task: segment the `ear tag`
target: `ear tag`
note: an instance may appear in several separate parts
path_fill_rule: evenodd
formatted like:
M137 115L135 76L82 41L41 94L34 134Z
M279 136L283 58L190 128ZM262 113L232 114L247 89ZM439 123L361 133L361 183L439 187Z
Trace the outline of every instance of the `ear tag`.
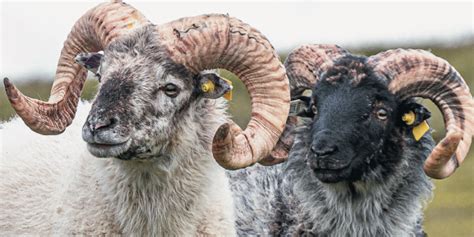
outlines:
M409 112L403 115L402 120L408 125L412 125L415 121L416 117L414 112L413 111L409 111Z
M424 121L419 124L420 125L415 126L412 130L413 135L416 141L419 141L424 134L429 131L429 126L425 119Z
M419 124L413 127L412 129L412 133L416 141L419 141L424 134L429 131L429 126L425 119L424 121L423 121ZM413 111L409 111L409 112L403 115L402 120L408 125L413 125L416 120L416 116L414 112Z
M207 80L206 82L201 85L201 89L204 93L213 92L215 88L215 87L214 83L210 80Z
M222 79L229 85L231 89L222 96L226 99L226 100L231 101L232 99L233 94L232 93L233 90L232 81L229 80L225 78L221 77L221 79Z

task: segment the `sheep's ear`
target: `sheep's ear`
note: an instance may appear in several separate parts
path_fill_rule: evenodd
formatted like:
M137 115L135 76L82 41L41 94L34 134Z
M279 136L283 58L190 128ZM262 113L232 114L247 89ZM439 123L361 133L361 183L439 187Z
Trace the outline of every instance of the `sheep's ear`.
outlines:
M430 112L427 108L420 104L414 102L410 102L402 106L402 121L408 126L413 127L418 125L431 117L431 113Z
M98 71L103 57L103 53L101 52L98 52L94 53L82 53L78 54L75 58L75 61L79 64L83 66L88 70L95 74L97 74Z
M290 109L289 116L308 117L313 117L314 114L312 112L310 108L311 108L311 97L302 95L296 97L291 100L290 105Z
M198 90L201 95L205 98L216 99L222 96L229 100L231 99L232 85L230 81L224 78L220 77L217 73L211 72L203 72L198 75Z
M401 119L411 132L415 140L418 141L430 130L429 124L427 123L427 119L431 117L431 114L428 109L421 105L417 103L409 103L404 106L402 110L403 114Z

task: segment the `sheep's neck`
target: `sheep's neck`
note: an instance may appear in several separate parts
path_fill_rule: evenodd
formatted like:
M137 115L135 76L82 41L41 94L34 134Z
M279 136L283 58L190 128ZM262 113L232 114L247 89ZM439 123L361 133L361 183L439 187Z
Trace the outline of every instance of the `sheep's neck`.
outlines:
M311 195L312 199L308 198L309 194L296 189L295 194L300 201L299 209L303 212L306 212L305 220L300 220L305 224L301 225L312 230L309 232L324 233L337 233L336 236L373 236L402 236L409 235L422 230L419 222L422 218L422 203L429 197L431 186L423 181L407 185L403 177L393 176L385 180L384 183L363 183L365 182L328 184L320 183L316 193Z
M197 226L198 215L201 211L200 201L203 199L204 185L210 182L205 174L211 167L210 163L203 160L195 163L189 162L197 157L189 157L179 164L179 167L164 169L153 162L142 162L111 160L108 166L103 168L107 170L105 187L108 201L109 200L125 233L160 233L164 235L178 234L176 230L186 230Z
M131 233L143 235L172 236L188 236L194 234L202 215L204 206L206 206L208 190L215 180L216 173L223 172L212 158L211 151L207 147L208 142L203 142L202 134L212 129L201 130L189 123L194 120L190 118L183 118L180 122L188 124L179 124L177 128L187 128L186 131L176 129L174 137L169 137L167 146L159 156L146 160L134 159L127 161L112 159L103 167L105 171L104 188L122 230L126 233ZM187 135L183 141L177 134Z
M172 236L185 236L194 235L205 212L204 208L209 206L209 202L216 202L216 194L224 195L229 186L219 184L225 178L223 169L219 167L213 158L210 148L213 133L221 122L226 118L224 110L220 108L222 103L210 103L204 101L200 103L190 105L189 111L195 111L191 113L185 113L181 115L174 131L168 138L169 143L160 156L144 161L139 159L128 161L113 159L109 160L103 168L106 172L103 186L120 223L121 229L126 233L139 233L143 235ZM215 193L209 190L216 189Z

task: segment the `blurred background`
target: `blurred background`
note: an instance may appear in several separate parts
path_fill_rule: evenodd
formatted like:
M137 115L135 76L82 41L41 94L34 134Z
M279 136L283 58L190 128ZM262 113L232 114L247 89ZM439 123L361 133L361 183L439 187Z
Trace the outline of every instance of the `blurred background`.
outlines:
M470 86L472 94L474 86L474 47L473 2L321 2L304 1L290 2L234 2L230 1L208 2L193 1L157 2L127 1L146 15L153 22L159 24L182 17L210 13L227 13L252 25L265 34L275 47L283 61L291 49L307 43L324 43L337 44L355 53L369 56L391 48L418 48L428 50L450 62L460 73ZM86 11L98 3L91 1L74 2L14 1L1 1L0 6L0 53L0 77L9 77L22 92L29 96L44 100L48 99L56 65L62 44L75 21ZM474 151L472 147L469 155L464 163L453 176L445 180L435 180L435 194L425 211L425 231L431 236L474 236ZM248 95L242 84L230 73L222 71L224 76L233 80L235 85L234 100L230 102L230 111L235 121L244 128L249 120L250 106ZM434 115L430 122L435 129L433 136L438 139L444 136L443 122L439 112L433 104L427 101L426 104ZM15 115L6 98L2 82L0 90L0 121L7 121ZM94 97L98 84L92 76L86 83L81 97L85 100L90 100Z

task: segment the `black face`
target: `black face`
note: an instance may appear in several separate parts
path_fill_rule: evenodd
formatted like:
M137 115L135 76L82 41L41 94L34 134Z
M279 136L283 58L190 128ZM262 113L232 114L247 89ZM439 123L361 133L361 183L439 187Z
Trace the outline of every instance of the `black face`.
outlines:
M355 181L363 179L365 175L375 171L380 172L387 172L396 165L403 142L401 138L405 135L407 127L401 120L402 115L405 111L408 104L401 103L388 91L385 83L374 76L364 64L364 58L351 57L338 62L333 68L324 74L321 80L313 90L313 96L306 112L308 116L313 118L310 134L306 136L309 151L307 153L306 161L309 167L313 170L316 177L323 182ZM410 103L411 108L415 103Z

